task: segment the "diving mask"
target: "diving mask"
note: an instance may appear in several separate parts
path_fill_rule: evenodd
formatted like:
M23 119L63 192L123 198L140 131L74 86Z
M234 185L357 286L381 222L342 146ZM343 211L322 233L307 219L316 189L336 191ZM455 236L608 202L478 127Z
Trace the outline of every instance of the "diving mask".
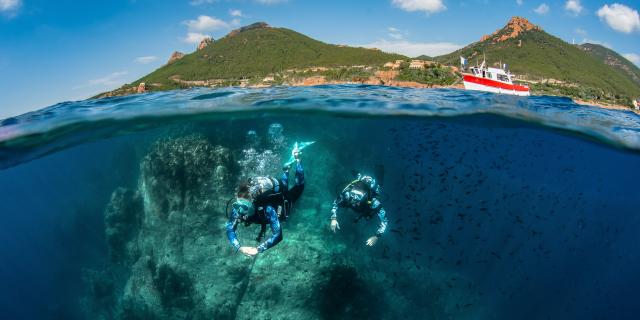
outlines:
M237 198L235 202L233 204L233 209L237 211L240 215L247 215L251 214L253 210L253 206L252 202L246 199L242 198Z

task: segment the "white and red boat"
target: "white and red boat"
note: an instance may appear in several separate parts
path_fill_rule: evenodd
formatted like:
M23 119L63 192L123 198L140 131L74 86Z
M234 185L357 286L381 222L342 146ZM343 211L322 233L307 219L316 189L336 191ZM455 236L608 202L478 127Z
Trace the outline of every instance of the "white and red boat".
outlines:
M530 96L530 91L528 86L513 84L513 75L503 69L499 68L486 67L484 62L479 66L466 68L466 59L461 57L461 61L463 66L463 70L468 72L462 72L464 87L468 90L482 91L503 94L507 94L521 96Z

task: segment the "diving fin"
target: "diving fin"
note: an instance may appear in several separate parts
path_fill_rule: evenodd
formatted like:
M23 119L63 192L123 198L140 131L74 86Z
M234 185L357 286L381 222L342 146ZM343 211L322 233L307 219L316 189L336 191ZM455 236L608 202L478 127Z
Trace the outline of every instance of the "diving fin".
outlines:
M315 141L311 141L309 142L296 142L292 150L291 155L289 161L283 166L287 167L294 163L296 160L294 156L293 155L296 151L300 152L301 151L307 147L315 143Z

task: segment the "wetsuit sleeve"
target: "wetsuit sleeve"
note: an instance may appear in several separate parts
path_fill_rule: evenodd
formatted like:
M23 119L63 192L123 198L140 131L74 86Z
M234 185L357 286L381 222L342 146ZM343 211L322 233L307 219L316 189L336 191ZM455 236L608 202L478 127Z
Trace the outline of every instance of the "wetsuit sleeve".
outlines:
M335 201L334 199L333 205L331 211L332 215L331 216L331 220L337 220L337 212L339 207L343 207L344 206L344 202L343 197L341 194Z
M388 220L387 218L385 209L382 206L381 202L376 198L374 198L371 203L371 208L377 215L380 221L379 227L378 228L375 235L379 237L383 235L386 230L388 224Z
M302 164L299 160L295 162L295 185L303 185L304 183L304 169ZM285 186L288 187L289 169L289 167L285 167L284 166L283 171L281 178L282 181Z
M268 218L271 229L272 235L267 240L257 247L258 251L261 253L274 246L279 243L282 239L282 231L278 217L276 212L271 206L267 206L265 210Z
M304 183L304 169L302 164L301 161L296 161L296 166L295 181L295 185L303 185Z
M237 226L240 221L239 215L237 211L233 208L232 213L226 225L226 231L227 237L232 246L236 249L236 253L240 248L240 244L237 238L236 231Z

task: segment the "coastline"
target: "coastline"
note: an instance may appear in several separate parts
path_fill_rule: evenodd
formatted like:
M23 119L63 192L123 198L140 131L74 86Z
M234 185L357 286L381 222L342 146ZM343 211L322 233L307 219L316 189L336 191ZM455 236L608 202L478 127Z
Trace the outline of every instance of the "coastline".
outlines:
M630 107L622 105L611 104L600 102L589 101L568 97L571 98L573 102L579 105L588 106L592 106L604 109L624 111L630 111L638 115L640 115L640 110Z
M393 87L402 87L423 89L426 88L451 88L464 90L464 86L460 83L452 85L446 85L424 84L416 82L406 81L401 81L390 79L385 81L380 77L372 77L366 81L356 82L334 81L327 81L318 77L310 77L301 82L289 84L289 85L294 87L303 86L310 86L330 84L330 85L351 84L362 84L377 85ZM611 110L630 111L640 116L640 110L627 106L596 101L591 101L579 99L569 96L561 96L563 97L570 98L576 105L589 106ZM256 88L269 87L262 85L255 86L250 86L248 87Z
M367 79L362 79L354 81L334 80L330 80L321 75L315 75L307 77L290 82L285 82L279 85L295 87L299 87L325 85L341 85L356 84L375 85L393 87L414 88L418 89L441 88L465 89L463 84L459 82L451 85L428 84L412 81L408 81L396 80L397 71L378 71ZM630 111L640 116L640 110L628 106L597 101L584 100L570 96L563 96L558 96L569 98L578 105L589 106L611 110ZM141 83L137 86L134 86L126 90L117 89L91 98L103 98L117 96L123 96L155 91L149 89L159 86L156 84L145 85L145 83ZM188 88L197 87L204 87L219 88L224 86L215 81L193 81L178 80L182 84L188 86ZM238 87L255 88L265 88L274 86L277 84L271 83L248 84L244 83ZM171 80L177 81L176 78ZM215 85L210 83L215 82Z

